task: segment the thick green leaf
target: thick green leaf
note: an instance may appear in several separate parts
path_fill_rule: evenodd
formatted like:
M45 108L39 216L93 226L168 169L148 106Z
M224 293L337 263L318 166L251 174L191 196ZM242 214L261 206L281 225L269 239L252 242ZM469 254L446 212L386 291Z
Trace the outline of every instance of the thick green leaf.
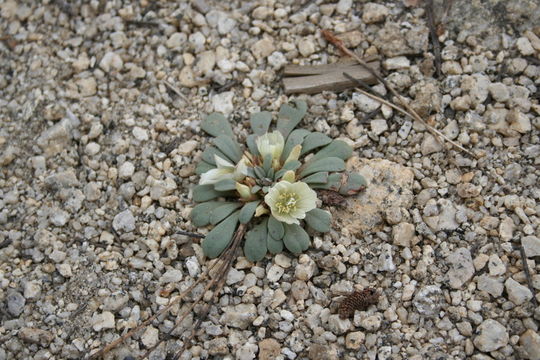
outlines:
M260 201L258 200L256 201L250 202L245 204L242 208L240 212L239 219L240 223L245 224L246 224L252 219L258 205L259 205Z
M302 144L301 156L315 149L328 144L332 141L332 139L324 134L317 132L307 135Z
M214 189L218 191L232 191L236 190L236 181L232 179L224 179L214 184Z
M256 140L258 136L254 134L249 134L246 139L246 143L248 147L249 151L252 155L258 156L259 154L258 149L256 144Z
M277 128L282 134L286 138L289 134L298 124L303 118L307 111L307 105L305 101L299 100L295 100L295 107L290 104L283 104L280 108L279 114L278 115Z
M214 143L220 151L224 153L228 158L232 160L234 164L238 163L242 156L242 152L240 147L237 142L230 137L223 135L219 135L214 141Z
M347 173L343 176L348 176L347 181L339 188L339 193L343 195L353 195L363 190L367 186L367 182L363 176L357 173Z
M268 154L264 156L263 163L262 167L266 175L268 172L272 167L272 155L270 154Z
M279 240L274 239L268 232L267 239L267 248L270 253L275 254L281 253L283 250L283 242L281 239Z
M254 262L259 261L265 257L267 250L267 239L266 218L262 222L255 226L246 234L244 246L244 253L247 259Z
M193 190L193 200L196 202L206 202L206 201L214 199L221 196L224 196L223 192L216 191L213 184L206 184L204 185L197 185Z
M271 113L266 111L261 112L251 114L250 121L251 127L254 133L258 135L262 135L268 132L272 117Z
M216 168L216 166L201 160L197 165L196 169L195 171L197 175L200 175L207 172L208 171Z
M211 214L210 217L210 223L214 225L220 222L227 217L234 211L241 206L241 203L240 203L223 202L223 203L213 209Z
M190 215L192 224L197 227L202 227L210 224L210 216L213 209L217 206L221 204L221 202L205 202L195 206L192 210Z
M329 157L336 157L345 160L349 158L352 154L352 148L348 144L343 141L339 140L333 140L330 144L326 146L316 153L310 160L310 162L316 161L316 160Z
M309 248L310 241L309 236L301 226L294 224L285 224L285 233L283 238L283 242L286 248L294 254L298 254L305 250Z
M215 155L216 155L225 160L230 162L232 160L225 155L225 154L215 147L211 146L209 146L203 151L202 156L202 160L210 164L215 166L216 164L215 159Z
M268 231L270 235L271 235L273 239L279 240L283 238L285 229L283 223L280 222L272 216L270 216L268 222Z
M331 227L331 214L327 211L320 209L316 208L306 213L305 222L314 230L320 232L326 232L330 231Z
M301 144L305 140L303 139L311 133L307 130L303 129L297 129L293 131L292 131L286 140L282 154L281 159L281 161L285 161L294 147L297 145Z
M316 183L327 183L329 175L329 173L327 172L319 172L308 176L302 179L302 181L309 184Z
M219 113L212 113L207 116L201 123L201 127L204 131L213 136L216 137L223 135L227 136L234 139L234 135L230 124L223 114Z
M213 228L208 234L202 242L202 247L204 254L210 258L214 258L220 255L226 247L230 244L238 223L239 210L231 215L226 219Z
M329 157L314 161L310 161L300 173L300 179L308 175L319 172L326 172L341 171L345 170L345 164L343 160L339 158L333 157Z
M340 173L333 173L328 176L328 179L326 183L314 183L310 184L310 187L316 189L323 189L337 191L340 189L341 185L342 174Z
M255 174L257 178L261 179L261 180L266 178L266 172L263 168L259 166L255 166L254 169Z
M251 193L254 194L255 194L262 189L259 185L254 185L251 189Z
M290 161L284 165L283 165L281 169L275 173L274 178L274 180L277 180L281 178L286 171L290 170L294 170L298 169L301 165L301 162L297 160L292 160L294 161Z

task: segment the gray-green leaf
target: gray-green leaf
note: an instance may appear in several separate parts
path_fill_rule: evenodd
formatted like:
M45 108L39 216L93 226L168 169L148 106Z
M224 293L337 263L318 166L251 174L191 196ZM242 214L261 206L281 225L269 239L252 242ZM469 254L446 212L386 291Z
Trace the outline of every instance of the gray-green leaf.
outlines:
M213 209L210 218L210 223L214 225L220 222L227 217L235 210L241 206L241 203L222 202L220 206L218 206Z
M285 233L283 238L283 242L285 246L290 251L295 254L299 254L309 248L310 241L309 236L301 226L294 224L285 224Z
M273 239L279 240L283 238L285 229L283 223L280 222L272 216L270 216L268 222L268 231L270 235L271 235Z
M253 113L250 118L251 127L254 133L258 135L263 135L268 131L271 121L272 117L271 113L266 111L262 111L264 112Z
M329 144L332 140L332 139L324 134L317 132L308 135L304 140L302 144L301 156L319 147Z
M293 131L292 131L288 137L287 138L284 147L281 158L281 161L285 161L294 147L295 146L301 144L305 140L303 139L311 133L307 130L303 129L297 129Z
M236 164L241 159L242 153L241 149L237 142L230 137L223 135L219 135L214 141L214 143L218 148L223 153Z
M215 155L216 155L223 159L227 161L232 161L225 154L215 147L211 146L209 146L203 151L202 156L202 160L212 165L216 165L215 159Z
M231 191L236 190L236 181L232 179L223 179L225 180L221 180L214 184L214 189L218 191Z
M210 258L214 258L220 255L223 251L229 245L231 241L237 226L238 222L239 210L231 215L226 219L212 229L205 238L202 242L202 247L204 254Z
M214 199L221 196L225 196L225 194L214 189L214 185L212 184L207 184L203 185L197 185L193 190L193 200L196 202L206 202L206 201Z
M305 222L314 230L320 232L326 232L330 231L331 227L331 214L327 211L320 209L316 208L306 213Z
M202 160L197 164L196 170L195 171L197 175L200 175L207 172L208 171L216 168L215 165L213 165Z
M297 160L294 160L290 161L284 165L283 165L281 169L275 173L274 178L274 180L278 180L280 178L284 175L286 171L290 170L294 170L298 169L301 165L301 162Z
M193 225L197 227L202 227L210 224L210 216L213 209L221 203L219 202L205 202L195 206L192 210L190 215L191 219Z
M328 179L326 183L313 183L309 186L315 189L321 189L337 191L340 189L341 185L342 173L333 173L328 176Z
M307 105L305 101L299 100L295 101L296 106L292 106L291 104L283 104L280 108L278 116L277 128L282 134L286 138L289 134L298 124L303 118L307 111Z
M319 172L326 172L341 171L345 170L345 164L343 160L339 158L333 157L329 157L314 161L310 161L300 173L300 179L308 175Z
M249 151L252 155L258 156L259 154L258 149L256 143L257 135L253 134L249 134L246 139L246 143L248 147Z
M268 232L267 239L267 247L269 252L273 254L277 254L282 252L283 250L283 242L282 240L278 240L274 239Z
M201 123L201 127L204 131L213 136L216 137L220 135L225 135L234 138L234 135L230 124L223 114L219 113L212 113L207 116Z
M329 173L327 172L319 172L308 176L302 179L302 181L309 184L318 183L327 183L329 175Z
M257 207L260 202L259 200L251 202L245 204L240 211L239 219L240 223L245 224L246 224L252 219Z
M367 182L363 176L357 173L346 173L347 181L339 188L339 193L343 195L353 195L361 191L367 186Z
M267 250L267 240L266 219L259 224L255 226L246 234L244 246L244 253L248 260L255 262L263 259L266 254Z
M352 154L352 148L348 144L343 141L339 140L333 140L332 142L323 148L314 155L310 160L310 162L320 159L328 157L335 157L339 158L343 160L347 160Z

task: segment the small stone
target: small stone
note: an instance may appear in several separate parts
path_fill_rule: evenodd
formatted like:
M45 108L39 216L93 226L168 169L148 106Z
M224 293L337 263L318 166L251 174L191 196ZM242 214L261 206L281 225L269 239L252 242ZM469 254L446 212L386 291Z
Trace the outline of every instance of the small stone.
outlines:
M124 64L122 59L119 55L114 52L107 52L103 57L99 63L99 67L106 72L114 71L114 70L118 71L122 69Z
M427 155L438 152L443 150L443 146L433 135L426 133L422 142L421 147L421 151L423 155Z
M348 331L351 326L351 321L348 319L341 319L339 315L337 314L333 314L328 318L328 322L329 330L333 333L337 335L339 335L343 334Z
M24 286L24 297L31 300L36 299L40 296L41 292L41 286L40 282L36 281L27 281Z
M466 111L470 109L471 105L471 99L469 95L463 95L465 96L460 96L451 101L450 105L453 110L458 111Z
M381 346L378 351L377 356L377 360L390 360L392 357L392 347L390 346Z
M224 309L224 312L220 319L220 323L227 326L241 329L245 329L252 324L252 323L258 315L256 306L253 304L241 304L234 306L229 306Z
M298 47L299 51L302 56L307 57L315 52L315 45L313 41L311 39L307 38L308 39L304 39L299 42Z
M508 299L518 306L532 299L533 295L529 289L529 288L520 284L516 281L510 278L505 281L505 287L508 294Z
M521 54L525 56L529 56L534 55L535 51L530 42L528 38L524 37L521 37L517 39L516 45Z
M128 161L125 162L121 164L119 168L118 175L121 179L128 179L132 177L134 173L135 169L135 168L132 162Z
M393 244L406 247L410 247L410 246L415 234L415 228L413 224L407 223L402 223L393 227L392 232Z
M258 41L253 45L251 50L256 59L260 59L268 57L271 54L275 51L275 47L272 39L270 38L264 38Z
M308 298L309 296L309 288L307 284L303 281L299 280L295 280L292 284L291 289L291 293L294 299L299 300L304 300Z
M284 269L281 267L277 265L272 265L268 271L267 276L268 281L272 282L276 282L280 279L284 272Z
M410 60L404 56L398 56L400 57L389 58L384 61L383 65L385 69L390 70L395 70L408 69L410 66Z
M464 183L461 183L457 185L457 192L460 197L465 198L473 198L479 195L481 191L481 187L468 182Z
M443 299L443 294L439 286L433 285L429 285L420 289L415 296L413 300L413 304L416 308L419 313L423 315L430 316L436 315L440 309Z
M360 324L366 331L373 332L377 331L380 327L382 319L382 317L379 314L375 315L369 316L361 320Z
M179 81L181 85L190 88L197 86L199 84L195 79L195 74L193 73L193 69L189 66L184 66L180 72L179 75Z
M384 20L389 13L389 11L387 7L383 5L371 2L364 5L363 13L362 16L362 20L365 24L369 24L379 22Z
M255 359L258 348L259 347L255 344L251 343L248 342L243 345L237 350L236 355L236 359L239 360L250 360Z
M540 359L540 336L537 332L532 329L528 329L528 330L524 332L521 336L519 341L524 350L528 356L528 359L535 360Z
M490 84L488 88L489 92L495 101L503 103L507 101L510 97L510 93L508 87L502 83L498 82Z
M186 34L177 32L170 35L170 36L165 43L166 46L171 49L179 49L182 45L183 43L187 41L187 37Z
M371 131L376 135L381 135L384 131L388 130L388 125L386 121L387 120L381 119L370 120Z
M72 276L73 275L71 265L66 263L62 263L64 264L58 264L56 267L57 271L64 277L68 278Z
M199 59L196 66L197 71L198 71L204 75L208 75L213 69L216 64L216 55L214 51L209 50L203 52L199 55Z
M391 272L396 270L396 266L393 262L392 251L392 246L389 244L383 244L381 249L381 253L379 257L379 271L387 271Z
M98 332L105 329L113 329L115 326L115 320L114 316L111 312L107 311L102 312L104 313L98 314L98 313L93 316L90 322L92 327L94 331Z
M530 235L532 236L527 236L522 238L521 242L526 255L529 258L540 256L540 238Z
M347 349L358 350L363 343L365 338L365 334L364 333L360 331L355 331L357 332L351 332L346 335L345 341L345 345Z
M135 230L135 218L132 213L129 209L126 209L115 216L113 220L113 227L116 231L129 232Z
M137 139L139 141L147 141L149 138L147 130L137 126L136 126L132 129L132 133L136 140Z
M487 275L482 275L477 278L477 286L480 291L485 291L492 296L496 298L500 296L503 292L504 288L502 280L497 278L493 278Z
M268 64L274 68L274 70L278 70L282 68L288 61L284 54L282 52L274 51L268 58Z
M529 132L532 130L531 122L528 116L516 108L509 111L506 118L507 122L510 123L510 129L514 130L522 134Z
M451 265L451 269L448 272L449 281L452 288L457 289L461 288L467 281L471 279L474 274L474 267L471 255L469 250L465 248L459 248L446 258L447 262Z
M224 92L217 94L212 97L212 104L215 112L219 112L223 114L227 115L233 112L234 108L233 102L234 94L233 90L232 91Z
M169 269L162 275L160 279L160 283L176 283L181 281L183 277L183 274L181 270L175 269Z
M278 341L272 338L268 338L263 340L258 343L259 349L259 360L271 360L276 359L281 352L281 347Z
M379 108L381 105L378 101L374 100L367 96L362 94L354 93L352 99L354 103L355 103L359 110L363 111L361 112L369 113Z
M488 266L490 275L492 276L503 275L506 271L506 267L498 255L494 254L492 254L489 258Z
M54 335L50 332L42 329L25 327L25 328L20 329L18 334L19 338L25 342L30 343L46 346L54 339Z
M68 212L59 209L55 209L50 215L50 222L54 225L60 227L64 226L69 220L70 216Z
M228 274L227 273L227 277L226 281L227 285L233 285L233 284L241 282L245 277L245 273L234 268L231 268Z
M94 77L87 77L89 78L80 79L76 82L79 88L79 93L80 91L81 96L86 97L91 96L96 94L97 90L97 83Z
M317 267L314 261L307 255L304 254L300 256L299 263L295 270L295 277L300 280L307 281L311 279L314 274Z
M353 0L339 0L339 2L337 4L336 9L337 13L344 15L348 13L348 12L351 8L353 3Z
M474 345L481 351L486 352L490 352L498 349L508 344L509 338L508 334L505 327L498 322L492 319L486 319L477 329L477 333L479 334L473 341Z
M501 220L499 227L499 235L502 241L510 241L512 238L515 225L513 220L511 217L507 216ZM540 247L539 250L540 252Z
M214 356L219 355L224 355L228 353L229 353L228 343L227 338L223 337L219 337L213 339L209 341L208 346L208 350L209 354Z
M144 332L141 337L141 340L143 344L146 348L150 348L157 344L159 341L159 330L153 327L154 326L149 326Z
M26 304L26 299L19 292L13 291L8 293L7 298L7 309L9 313L15 317L17 317L23 312L25 304Z

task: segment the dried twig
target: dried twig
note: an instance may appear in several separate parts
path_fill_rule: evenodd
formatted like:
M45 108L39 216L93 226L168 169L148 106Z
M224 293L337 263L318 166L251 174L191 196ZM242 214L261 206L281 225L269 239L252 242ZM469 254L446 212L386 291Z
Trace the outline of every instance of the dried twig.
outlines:
M174 233L176 234L188 236L194 238L204 238L205 236L205 235L189 232L181 230L178 230Z
M532 281L527 261L527 258L523 247L520 243L519 247L523 268L527 281L529 289L533 295L532 299L531 300L534 306L538 308L538 303L535 296L534 297L535 292Z
M436 70L437 78L440 78L441 74L441 61L442 63L441 57L440 44L438 39L435 21L434 17L433 0L426 0L426 9L427 21L429 29L431 41L432 43Z
M475 158L477 157L471 152L455 142L451 140L443 134L425 122L407 102L382 76L370 67L355 53L347 48L339 38L335 37L329 30L322 30L323 35L326 39L337 47L345 54L354 58L360 64L363 66L385 86L400 102L404 109L406 109L405 114L418 121L424 125L432 134L437 135L434 137L440 141L439 137L449 142L457 148ZM389 102L384 102L382 98L376 96L376 100L386 103ZM367 96L374 97L374 95L364 92Z
M167 86L168 88L185 101L188 102L188 100L186 96L180 92L180 90L173 85L168 82L169 81L163 80L163 84Z

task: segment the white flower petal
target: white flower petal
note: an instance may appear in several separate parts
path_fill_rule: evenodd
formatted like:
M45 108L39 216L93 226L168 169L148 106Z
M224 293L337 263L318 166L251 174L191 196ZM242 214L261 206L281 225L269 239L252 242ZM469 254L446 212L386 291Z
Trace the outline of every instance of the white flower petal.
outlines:
M257 148L263 160L267 155L271 155L273 160L279 160L283 151L285 141L282 134L278 131L273 131L275 132L265 134L257 138L256 142Z
M291 224L297 224L299 223L298 219L305 219L306 213L316 207L316 202L317 198L316 194L306 183L300 182L291 183L287 181L280 181L271 188L265 197L265 202L270 208L272 215L279 221ZM292 206L288 207L284 202L293 200ZM280 198L284 194L290 194L293 196L287 195ZM284 213L283 207L287 208L286 212ZM294 199L296 199L296 203L294 203Z
M234 168L235 166L233 164L226 160L222 158L217 155L214 155L215 163L216 161L216 166L219 168Z
M216 169L212 169L202 174L201 175L199 184L203 185L204 184L212 184L216 183L221 180L225 179L232 178L232 172L230 169L222 168L218 168Z

